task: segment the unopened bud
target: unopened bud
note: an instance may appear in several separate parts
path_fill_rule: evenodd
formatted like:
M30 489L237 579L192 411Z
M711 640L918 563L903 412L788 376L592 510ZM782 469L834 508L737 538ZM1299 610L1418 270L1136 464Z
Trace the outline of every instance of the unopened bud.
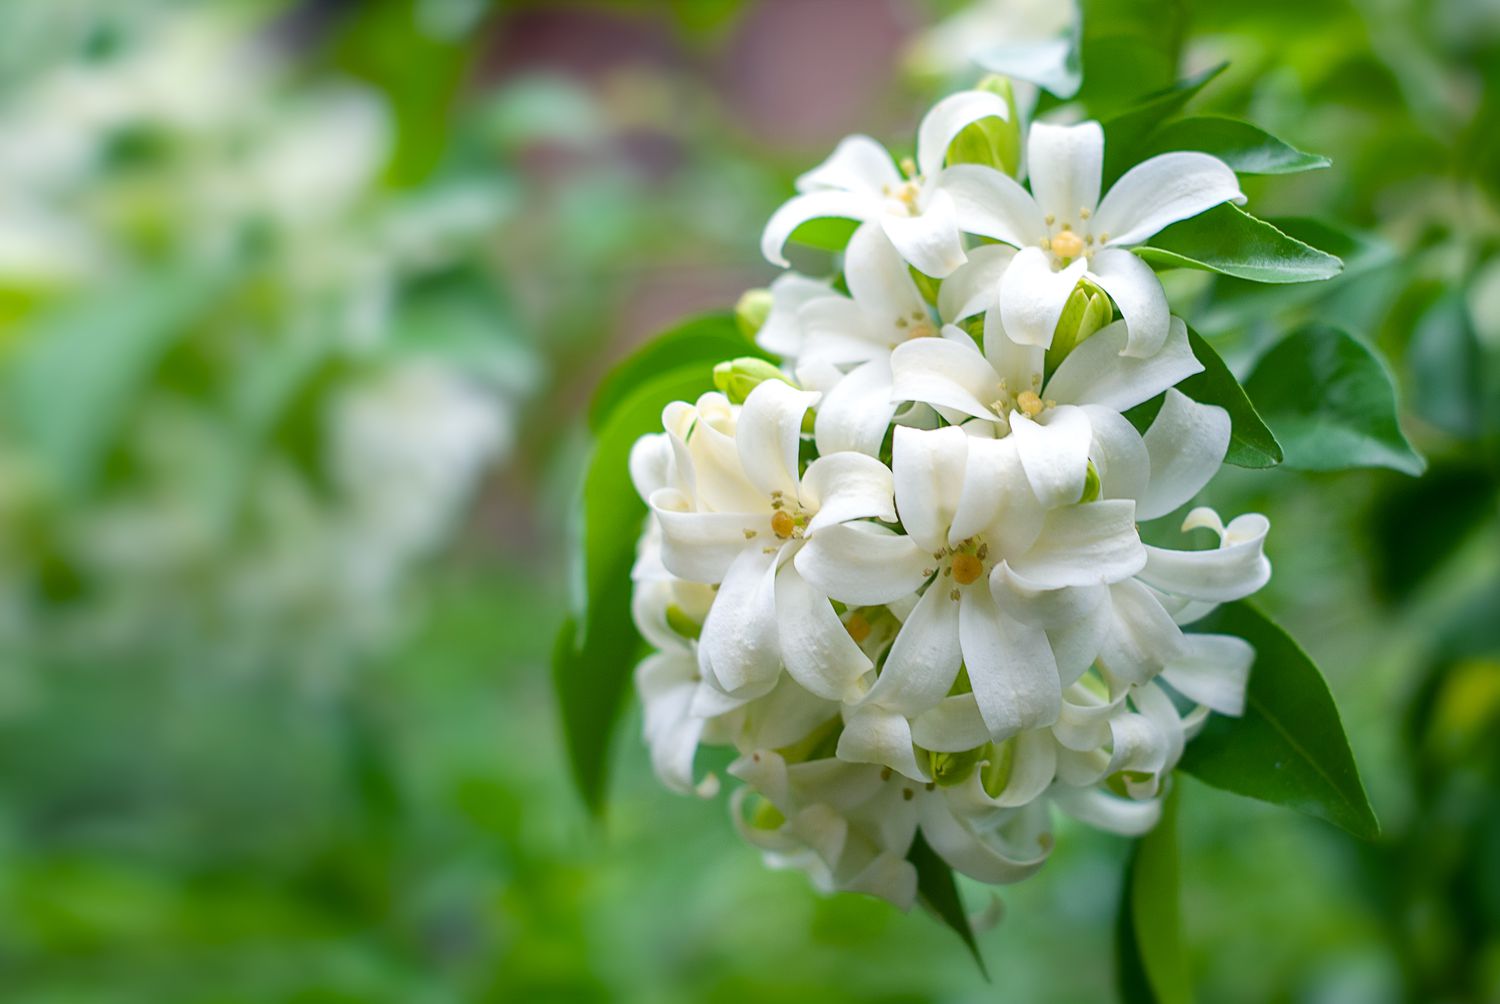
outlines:
M1014 177L1019 169L1021 140L1020 131L1020 118L1017 108L1013 88L1009 79L998 75L991 75L984 78L975 89L996 94L1005 100L1009 113L1008 121L992 116L976 121L962 129L950 144L946 158L948 164L971 163L993 167Z
M1081 278L1069 296L1054 332L1052 342L1046 353L1046 365L1049 372L1053 372L1076 346L1113 321L1113 308L1106 293L1090 280Z
M963 782L972 774L978 762L986 751L986 747L979 747L971 750L960 752L928 752L930 773L937 785L945 787L954 786Z
M1096 501L1100 497L1102 489L1099 473L1094 463L1091 459L1087 464L1085 485L1080 500L1080 504Z
M796 386L791 379L771 362L757 357L742 357L719 363L714 367L713 376L714 386L734 404L742 404L752 391L763 382L774 379Z
M1015 742L1013 738L998 744L990 744L982 749L982 756L988 760L981 773L981 784L987 794L992 798L998 798L1008 785L1013 770Z
M748 289L740 298L735 309L735 318L738 328L746 338L753 340L763 326L772 308L773 298L771 291L765 288Z

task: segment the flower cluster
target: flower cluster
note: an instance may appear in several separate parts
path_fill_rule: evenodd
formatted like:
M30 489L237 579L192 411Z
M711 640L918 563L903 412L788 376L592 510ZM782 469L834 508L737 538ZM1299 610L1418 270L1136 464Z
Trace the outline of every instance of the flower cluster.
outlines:
M1219 603L1246 597L1268 581L1264 516L1242 515L1227 524L1206 507L1188 511L1182 531L1211 530L1217 547L1176 551L1143 544L1138 525L1182 509L1218 470L1231 440L1230 416L1175 389L1202 368L1154 273L1131 249L1167 225L1243 197L1231 168L1204 153L1165 153L1134 167L1100 197L1104 136L1098 124L1031 126L1024 145L1027 183L988 163L950 163L953 140L974 124L1008 125L1014 110L996 94L977 89L943 99L920 124L915 158L902 168L871 138L847 138L770 220L762 244L768 259L784 265L783 244L803 223L826 216L856 219L838 283L787 272L772 284L757 343L785 365L742 359L717 369L719 391L665 409L662 432L641 438L630 457L633 481L652 511L634 571L636 623L656 650L636 670L654 767L669 787L711 795L719 782L694 770L700 744L734 747L732 813L741 833L774 865L804 868L822 888L864 891L908 907L918 880L908 855L917 834L953 868L985 882L1016 882L1042 866L1052 845L1052 810L1124 834L1149 830L1184 744L1211 711L1238 715L1253 651L1241 638L1183 631Z

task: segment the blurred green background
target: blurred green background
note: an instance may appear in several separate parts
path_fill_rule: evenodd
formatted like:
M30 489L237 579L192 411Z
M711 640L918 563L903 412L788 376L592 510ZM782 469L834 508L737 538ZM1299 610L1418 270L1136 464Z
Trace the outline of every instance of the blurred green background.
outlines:
M978 70L912 65L905 55L922 32L963 5L915 0L682 0L650 4L433 0L169 3L138 0L11 0L0 6L0 993L5 1002L516 1001L1094 1001L1112 994L1111 934L1125 842L1071 827L1040 877L1000 892L1005 918L981 937L995 982L985 984L950 931L870 900L816 895L800 875L768 872L734 834L724 807L671 796L650 777L634 711L620 734L609 819L591 824L572 793L549 692L547 653L567 598L567 513L586 442L580 420L594 382L633 345L686 313L723 307L773 275L756 252L760 226L798 174L854 130L906 145L924 104ZM1227 58L1233 63L1195 107L1246 116L1335 166L1291 179L1250 179L1251 208L1260 216L1324 218L1303 231L1347 259L1346 275L1315 287L1267 288L1176 276L1172 296L1240 367L1299 319L1333 319L1383 348L1402 387L1406 430L1432 461L1427 476L1225 471L1208 496L1222 510L1267 512L1276 574L1263 599L1328 672L1386 836L1366 846L1322 823L1185 782L1184 912L1201 1000L1357 1003L1500 1000L1500 8L1493 0L1265 0L1252 4L1090 0L1084 50L1121 44L1157 54L1120 79L1085 78L1091 115Z

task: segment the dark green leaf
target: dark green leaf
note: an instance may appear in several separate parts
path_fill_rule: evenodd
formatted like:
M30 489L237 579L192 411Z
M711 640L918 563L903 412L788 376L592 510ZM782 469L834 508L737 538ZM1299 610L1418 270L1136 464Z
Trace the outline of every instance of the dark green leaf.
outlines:
M1442 567L1482 525L1492 519L1500 502L1500 484L1483 465L1464 466L1454 465L1435 468L1419 479L1398 482L1379 497L1373 514L1379 579L1384 595L1395 600L1405 600Z
M630 614L631 579L629 575L646 510L629 478L628 459L631 447L641 435L659 430L661 411L670 401L692 399L712 387L712 363L702 361L674 368L638 385L613 409L599 433L587 467L582 494L582 572L577 609L560 630L553 658L553 674L573 776L585 803L595 814L602 811L608 772L607 759L611 737L625 699L633 661L640 642Z
M1262 420L1242 387L1211 345L1190 328L1189 341L1195 355L1205 370L1181 382L1177 389L1199 403L1216 405L1225 409L1231 418L1231 441L1224 461L1235 466L1259 469L1274 467L1284 459L1281 446ZM1157 397L1129 411L1126 416L1142 433L1148 428L1160 409L1163 398Z
M1358 773L1334 700L1319 670L1289 635L1252 605L1243 601L1221 606L1194 626L1194 630L1234 635L1251 643L1257 652L1249 679L1245 713L1238 719L1215 714L1187 748L1180 768L1212 786L1321 817L1364 839L1374 839L1380 831Z
M1180 119L1159 127L1144 144L1139 159L1171 151L1201 151L1218 157L1240 174L1286 174L1327 167L1331 162L1325 157L1300 151L1250 123L1221 116L1197 116Z
M1257 219L1232 204L1225 203L1195 217L1173 224L1149 239L1149 245L1135 249L1136 253L1151 265L1164 268L1188 268L1214 272L1263 283L1295 283L1329 279L1342 270L1341 260L1289 236L1267 222Z
M1185 1004L1193 999L1188 975L1180 903L1180 875L1177 824L1178 785L1174 784L1164 801L1162 816L1156 827L1136 844L1128 865L1117 924L1117 959L1121 995L1128 1004Z
M732 314L726 312L703 315L686 322L656 337L614 367L602 381L590 407L589 427L596 434L608 420L614 410L636 389L662 373L688 364L705 363L710 373L714 364L725 360L749 355L771 358L741 334Z
M919 831L906 857L917 870L919 902L956 933L969 949L984 976L988 980L988 971L978 945L953 874L953 869L934 852Z
M1479 437L1483 417L1483 381L1484 367L1481 349L1462 290L1453 290L1440 297L1420 318L1406 351L1406 364L1414 391L1413 410L1425 420L1454 435L1470 439Z
M1138 101L1140 97L1171 86L1177 78L1188 17L1185 0L1082 0L1080 7L1081 23L1080 57L1084 75L1076 97L1091 118L1103 120Z
M1383 363L1366 345L1339 329L1314 324L1294 332L1261 357L1246 383L1247 390L1283 445L1288 466L1306 470L1336 470L1379 465L1417 476L1425 469L1425 461L1410 445L1399 427L1394 384Z
M1220 64L1193 76L1179 81L1146 97L1132 107L1102 122L1105 141L1103 175L1104 191L1130 168L1144 159L1143 153L1148 139L1161 123L1175 114L1193 97L1226 68L1227 64Z

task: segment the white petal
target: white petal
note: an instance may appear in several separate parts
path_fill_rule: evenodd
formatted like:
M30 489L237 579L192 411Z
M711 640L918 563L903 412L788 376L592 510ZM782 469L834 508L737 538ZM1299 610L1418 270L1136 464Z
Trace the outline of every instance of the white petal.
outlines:
M986 314L984 320L984 354L1012 396L1027 390L1041 393L1046 351L1042 346L1020 344L1011 339L1004 329L1000 310L991 308Z
M916 401L995 421L998 417L989 406L999 392L999 378L971 341L967 344L947 338L920 338L900 344L891 355L892 397L899 401Z
M772 301L771 309L756 336L756 341L763 349L786 358L795 358L802 352L803 332L797 313L803 305L813 300L835 296L827 282L788 272L777 277L770 285Z
M1080 752L1095 750L1106 744L1109 736L1109 720L1126 699L1126 691L1122 691L1112 699L1105 699L1083 685L1073 685L1064 694L1058 721L1051 730L1057 741L1068 749Z
M725 576L704 624L700 639L700 658L707 672L727 694L742 696L770 692L781 669L774 590L777 556L752 547L742 551Z
M919 747L937 752L962 752L982 746L990 740L989 729L979 711L977 701L972 693L945 697L935 705L917 716L912 723L912 738Z
M1138 498L1137 519L1148 520L1167 514L1188 501L1202 489L1219 469L1230 441L1231 423L1227 412L1221 407L1196 403L1175 389L1166 391L1163 407L1143 438L1150 460L1150 483Z
M909 724L904 715L876 706L864 706L847 714L844 728L837 745L837 756L842 760L855 763L869 763L889 767L914 780L924 782L930 780L930 775L917 761Z
M1048 399L1080 405L1097 404L1122 412L1153 397L1204 368L1193 354L1188 338L1186 326L1178 317L1170 321L1168 338L1161 350L1150 358L1140 359L1122 355L1129 336L1124 322L1118 321L1097 332L1072 350L1060 365L1047 385L1045 395Z
M842 139L833 152L823 163L799 176L796 182L797 191L805 193L821 190L838 190L864 194L876 197L884 197L884 187L901 183L901 176L888 151L877 141L867 136L856 134Z
M1116 247L1107 247L1097 252L1090 261L1089 272L1098 285L1114 300L1127 327L1128 339L1122 354L1133 358L1147 358L1159 351L1169 334L1170 310L1164 289L1154 271L1132 252Z
M928 308L911 275L907 263L887 236L881 225L873 222L861 225L851 237L845 253L844 268L845 280L851 296L872 319L881 319L889 326L899 317L909 321L928 318Z
M1237 717L1243 714L1247 681L1255 656L1254 648L1247 641L1234 636L1210 634L1186 634L1183 652L1167 666L1162 676L1176 690L1189 699L1220 713Z
M789 676L782 676L769 694L764 695L745 705L737 723L733 742L740 749L773 749L786 746L806 738L812 730L827 723L839 714L839 704L816 697Z
M1071 817L1094 827L1127 836L1140 836L1150 831L1161 818L1161 800L1136 801L1118 797L1096 788L1054 788L1051 797L1058 808Z
M908 912L916 901L918 878L916 867L901 854L893 853L882 853L856 874L841 884L844 891L862 893L883 899L904 912Z
M923 273L934 278L944 278L964 263L966 259L958 223L957 211L950 196L944 191L933 191L923 199L919 215L909 216L886 214L879 218L886 235L904 259Z
M779 625L781 655L788 673L811 694L833 701L856 700L862 696L861 678L872 668L872 664L846 630L826 597L806 583L793 564L788 562L778 573L776 583L776 618Z
M1015 343L1049 347L1067 300L1077 283L1086 273L1088 262L1082 257L1058 272L1053 270L1051 255L1037 247L1023 247L1017 254L1002 279L1000 299L1001 319L1007 332Z
M735 437L743 469L751 482L766 496L779 490L793 500L797 497L799 445L803 415L820 398L816 393L797 390L781 380L770 379L761 383L748 395L740 414Z
M965 589L960 600L959 628L963 658L978 706L994 740L1001 741L1021 731L1044 727L1056 720L1060 704L1060 683L1052 650L1041 627L1019 623L1004 614L991 596L987 579Z
M1044 214L1030 195L1016 180L996 169L982 165L963 164L946 169L929 184L949 194L955 204L961 228L968 233L989 237L1017 247L1040 244L1048 235Z
M959 640L959 605L950 598L946 589L935 583L922 596L899 632L878 678L865 702L914 715L933 706L946 695L956 678L961 658Z
M1092 214L1098 205L1104 145L1103 131L1097 122L1091 121L1072 126L1032 123L1028 134L1027 155L1030 183L1037 204L1044 214L1051 214L1060 222L1067 221L1078 229L1083 220L1081 211Z
M1042 506L1049 508L1076 503L1081 499L1086 481L1089 449L1092 443L1092 427L1085 413L1078 407L1062 405L1044 413L1037 422L1016 411L1010 417L1012 436L1015 440L1020 460L1032 489Z
M798 569L807 581L825 594L846 604L859 606L882 605L914 593L927 577L922 571L932 563L930 554L917 546L910 537L897 535L872 524L851 523L826 526L805 543L793 559Z
M976 439L971 441L963 486L951 524L947 544L956 545L975 535L985 534L992 548L1001 555L1023 552L1034 543L1043 525L1045 511L1032 492L1023 468L1014 437L996 440Z
M1100 479L1101 497L1108 499L1117 498L1139 499L1150 483L1150 459L1141 435L1129 421L1112 409L1098 405L1086 405L1082 407L1090 422L1092 433L1090 455ZM1141 518L1138 503L1137 518Z
M1018 882L1033 875L1043 866L1052 846L1052 841L1033 838L1024 846L1009 846L992 831L981 835L953 816L942 799L926 799L922 807L922 833L934 851L953 868L979 881L994 884Z
M933 430L920 430L897 425L893 433L893 469L897 510L904 528L918 546L930 552L941 550L946 544L946 538L963 486L970 438L961 429L949 427Z
M893 523L897 519L893 499L893 477L889 469L878 460L860 453L844 452L821 456L808 466L801 483L801 498L804 504L816 511L807 528L809 538L824 527L857 519L874 518Z
M705 720L693 716L690 711L693 695L697 688L697 665L692 656L684 653L658 652L644 659L635 670L635 681L644 708L644 733L655 772L664 785L677 792L711 797L717 790L717 781L711 775L701 783L695 782L693 765Z
M998 303L1000 282L1004 272L1016 253L1014 248L1003 244L984 244L967 252L968 261L944 280L939 290L937 304L939 315L944 322L953 323L979 312L988 310Z
M690 471L696 508L722 512L756 512L769 505L766 495L747 478L736 441L736 417L738 412L721 393L708 393L700 396L695 405L677 411L671 416L681 426L667 429L673 440L679 472Z
M830 295L809 301L800 308L797 317L804 337L797 358L799 366L810 364L844 364L887 357L892 343L893 328L888 324L876 324L867 311L849 297Z
M1247 514L1237 518L1228 526L1221 548L1205 551L1178 551L1146 546L1146 564L1138 575L1142 581L1162 591L1198 600L1227 602L1243 598L1261 588L1270 577L1270 563L1263 553L1264 539L1269 529L1268 520L1258 514Z
M665 433L642 435L632 446L629 456L628 467L632 482L641 500L648 500L656 490L668 487L679 487L676 477L672 443Z
M875 195L826 190L819 190L796 196L784 204L772 215L762 235L761 248L763 255L773 264L783 267L790 265L783 252L786 242L798 227L809 220L833 217L865 221L884 213L883 199Z
M1111 610L1111 629L1098 656L1099 665L1113 678L1123 682L1137 684L1146 682L1183 651L1183 634L1149 588L1136 581L1128 580L1110 585Z
M758 513L701 513L692 511L690 501L675 489L667 488L653 493L649 501L662 532L661 560L669 572L690 581L712 583L721 581L731 565L747 547L746 530L755 530L757 551L762 539L775 540L770 530L769 511Z
M972 90L955 93L937 102L924 117L919 125L917 139L917 163L920 174L929 178L934 177L943 165L949 145L959 132L973 122L989 117L1009 121L1009 109L1004 99L992 92Z
M1014 571L1043 589L1111 583L1130 577L1141 570L1146 561L1146 554L1135 528L1133 502L1126 500L1103 500L1086 504L1062 507L1048 511L1040 537L1030 550L1009 562Z
M815 418L814 437L820 454L825 455L842 451L856 451L873 457L879 454L897 406L892 397L892 376L889 359L884 357L871 360L858 366L826 392L819 404Z
M1099 585L1040 590L1018 577L1005 562L995 567L990 576L991 591L1004 612L1014 619L1042 627L1047 633L1063 684L1069 685L1091 666L1101 647L1110 627L1107 587Z
M1093 233L1108 235L1108 244L1129 245L1143 241L1171 223L1192 217L1226 201L1243 203L1245 199L1233 170L1216 158L1200 152L1172 152L1153 157L1127 171L1103 198L1093 221Z

